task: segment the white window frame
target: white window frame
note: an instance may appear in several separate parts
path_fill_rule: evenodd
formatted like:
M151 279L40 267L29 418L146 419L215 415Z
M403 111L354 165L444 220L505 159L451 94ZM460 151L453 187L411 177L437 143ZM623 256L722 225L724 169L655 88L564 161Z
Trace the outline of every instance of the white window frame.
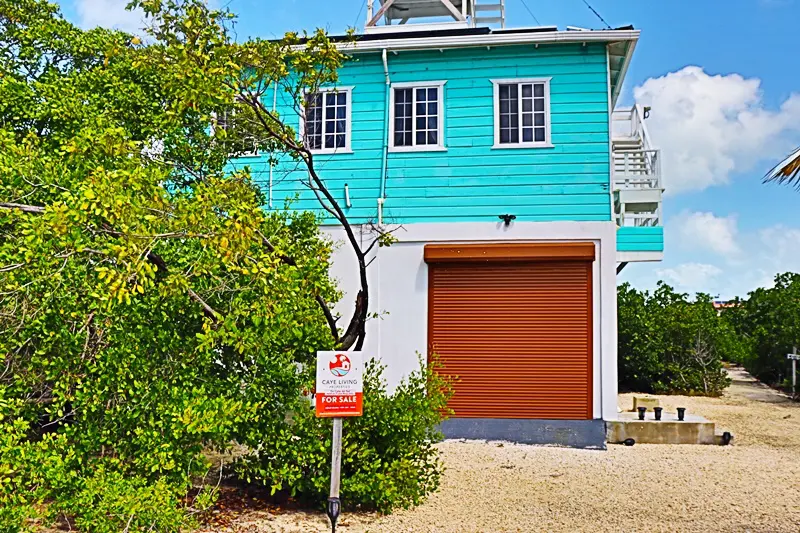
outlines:
M490 80L493 84L493 92L494 140L493 149L521 148L549 148L553 147L551 139L551 118L550 85L551 77L544 78L528 78L494 79ZM508 84L544 84L545 141L531 141L525 142L521 141L522 137L522 108L521 101L518 107L519 118L518 122L520 142L514 143L500 143L500 102L499 91L500 85L505 85ZM521 87L518 92L521 98Z
M323 94L323 106L322 110L323 116L323 136L322 141L323 147L318 149L309 149L312 154L340 154L353 152L351 143L352 133L352 125L351 121L353 104L352 93L354 86L346 86L344 87L320 87L315 92ZM324 148L325 134L324 130L325 122L325 101L324 94L331 93L347 93L347 101L345 117L345 147ZM300 114L299 129L301 139L305 144L305 114L306 110L305 106L306 98L312 92L308 91L304 93L303 108L303 112Z
M447 151L444 140L445 104L444 86L447 80L441 81L410 82L392 83L390 87L390 99L389 104L390 108L389 119L389 152L416 152ZM420 88L438 88L438 100L437 104L438 115L437 119L438 126L437 139L438 143L435 145L416 145L416 90ZM412 105L412 140L413 144L410 146L395 146L395 89L413 89L414 101Z
M253 137L247 137L242 140L245 141L252 140L253 144L253 150L243 152L237 156L237 158L250 157L256 157L260 156L257 145L256 139ZM211 120L210 132L213 137L217 129L227 129L224 127L219 128L219 115L216 111L211 113L212 122ZM236 108L231 108L230 113L232 117L235 117L236 112ZM226 124L230 122L226 117Z

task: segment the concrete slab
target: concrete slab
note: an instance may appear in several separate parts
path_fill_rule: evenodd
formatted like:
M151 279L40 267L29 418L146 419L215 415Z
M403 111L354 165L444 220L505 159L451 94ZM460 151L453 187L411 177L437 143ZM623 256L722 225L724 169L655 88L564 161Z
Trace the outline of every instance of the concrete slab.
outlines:
M661 403L658 398L648 397L644 397L636 396L633 400L633 407L632 411L637 413L638 407L644 407L648 410L652 411L654 407L660 407Z
M606 449L605 424L603 420L553 420L519 419L452 418L443 422L439 427L446 438L458 438L482 440L502 440L525 444L555 445L580 448Z
M656 421L653 413L648 412L644 421L638 420L638 413L620 413L618 421L607 421L606 426L606 435L609 443L620 443L629 438L634 439L637 443L660 444L718 444L714 423L698 415L687 414L684 421L678 421L676 413L662 413L662 421Z

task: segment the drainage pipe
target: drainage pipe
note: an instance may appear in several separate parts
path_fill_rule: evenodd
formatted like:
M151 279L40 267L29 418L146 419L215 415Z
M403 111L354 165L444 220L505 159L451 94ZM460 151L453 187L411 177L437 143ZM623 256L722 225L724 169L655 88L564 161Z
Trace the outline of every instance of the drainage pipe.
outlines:
M268 204L270 209L273 208L273 173L274 163L273 158L271 153L270 155L269 168L269 187ZM276 81L273 88L273 101L272 110L273 116L276 113L277 97L278 87Z
M390 88L391 83L389 74L387 48L382 49L382 59L385 76L385 98L383 140L383 150L381 171L380 192L380 196L378 199L378 224L381 225L383 223L382 218L383 205L385 201L385 189L387 173L388 148L389 140Z

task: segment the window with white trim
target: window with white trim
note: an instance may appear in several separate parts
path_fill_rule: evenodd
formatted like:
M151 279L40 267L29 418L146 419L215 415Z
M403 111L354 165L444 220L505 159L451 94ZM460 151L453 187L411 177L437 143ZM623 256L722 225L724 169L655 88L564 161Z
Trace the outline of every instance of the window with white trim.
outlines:
M257 156L259 154L257 138L252 134L244 132L245 126L242 120L237 117L237 109L232 105L221 108L219 111L212 113L212 118L211 131L212 135L216 135L218 131L225 131L226 135L226 142L229 150L236 156L243 157ZM241 137L237 139L232 137L238 133ZM241 131L237 132L237 126Z
M418 151L443 149L443 125L442 114L443 88L444 82L426 82L410 84L394 84L392 88L390 146L393 151Z
M550 146L549 79L524 79L520 80L494 80L495 92L495 147Z
M304 142L307 148L314 152L323 152L350 151L350 126L351 88L339 88L337 89L325 89L306 95L305 117L303 127Z

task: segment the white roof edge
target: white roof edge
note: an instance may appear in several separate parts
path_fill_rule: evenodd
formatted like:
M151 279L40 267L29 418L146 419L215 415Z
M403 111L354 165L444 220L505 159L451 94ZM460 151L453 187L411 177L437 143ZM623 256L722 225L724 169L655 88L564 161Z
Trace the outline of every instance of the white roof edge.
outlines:
M493 46L519 44L552 43L568 43L638 41L640 30L598 30L585 32L565 31L526 33L505 33L411 38L401 39L385 39L356 42L339 43L338 47L344 51L354 53L386 50L393 51L435 49L477 46Z
M613 88L611 98L611 106L612 111L616 108L616 104L620 95L624 79L627 73L638 39L632 39L626 51L626 55L619 73L616 80L612 80Z

